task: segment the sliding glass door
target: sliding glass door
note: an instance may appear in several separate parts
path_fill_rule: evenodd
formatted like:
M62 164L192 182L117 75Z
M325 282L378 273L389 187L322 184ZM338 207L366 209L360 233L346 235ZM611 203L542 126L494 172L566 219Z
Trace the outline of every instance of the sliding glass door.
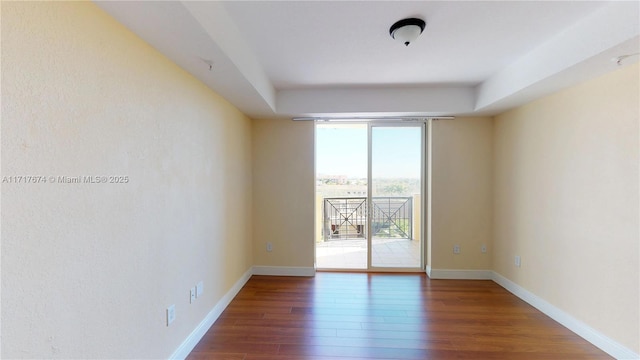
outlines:
M424 155L425 126L421 123L410 124L336 123L322 123L316 125L316 265L318 269L405 270L422 269L422 226Z
M370 226L370 268L420 268L422 263L421 220L423 157L423 126L412 126L370 125L370 164L369 168L370 200L369 222Z

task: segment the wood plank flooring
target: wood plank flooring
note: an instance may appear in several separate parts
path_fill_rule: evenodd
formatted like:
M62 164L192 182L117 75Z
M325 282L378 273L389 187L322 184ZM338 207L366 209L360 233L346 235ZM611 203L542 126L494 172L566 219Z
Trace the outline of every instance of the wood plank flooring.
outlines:
M608 355L491 281L431 280L424 274L337 273L319 272L315 278L253 276L247 283L191 353L187 360L208 359L264 360L333 359L548 359L611 359Z

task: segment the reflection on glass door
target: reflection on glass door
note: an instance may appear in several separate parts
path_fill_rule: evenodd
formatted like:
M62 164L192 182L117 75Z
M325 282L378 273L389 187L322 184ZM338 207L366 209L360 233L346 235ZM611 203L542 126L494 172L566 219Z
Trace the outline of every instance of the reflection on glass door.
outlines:
M423 126L382 126L372 125L370 139L370 191L371 195L370 214L370 267L393 268L421 268L421 231L420 227L422 188L422 152Z

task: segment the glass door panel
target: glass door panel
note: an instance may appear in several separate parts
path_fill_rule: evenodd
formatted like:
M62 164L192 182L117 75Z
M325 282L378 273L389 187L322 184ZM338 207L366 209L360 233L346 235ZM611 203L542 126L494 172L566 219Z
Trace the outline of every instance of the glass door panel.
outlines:
M359 269L364 270L368 268L367 213L368 205L367 195L368 133L367 123L351 124L341 124L329 123L316 125L316 233L315 238L316 268L321 269Z
M420 221L421 217L423 158L423 126L394 126L370 125L370 208L369 227L370 247L370 266L378 268L420 268L422 261L421 255L422 251Z

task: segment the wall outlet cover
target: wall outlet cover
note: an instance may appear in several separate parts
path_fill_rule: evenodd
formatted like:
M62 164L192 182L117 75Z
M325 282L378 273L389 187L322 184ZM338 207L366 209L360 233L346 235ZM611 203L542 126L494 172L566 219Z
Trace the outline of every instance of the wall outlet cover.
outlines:
M190 303L193 303L195 301L196 297L196 287L194 287L190 289Z
M168 326L174 321L176 316L175 309L175 305L172 305L168 307L166 311L167 319L167 326Z

